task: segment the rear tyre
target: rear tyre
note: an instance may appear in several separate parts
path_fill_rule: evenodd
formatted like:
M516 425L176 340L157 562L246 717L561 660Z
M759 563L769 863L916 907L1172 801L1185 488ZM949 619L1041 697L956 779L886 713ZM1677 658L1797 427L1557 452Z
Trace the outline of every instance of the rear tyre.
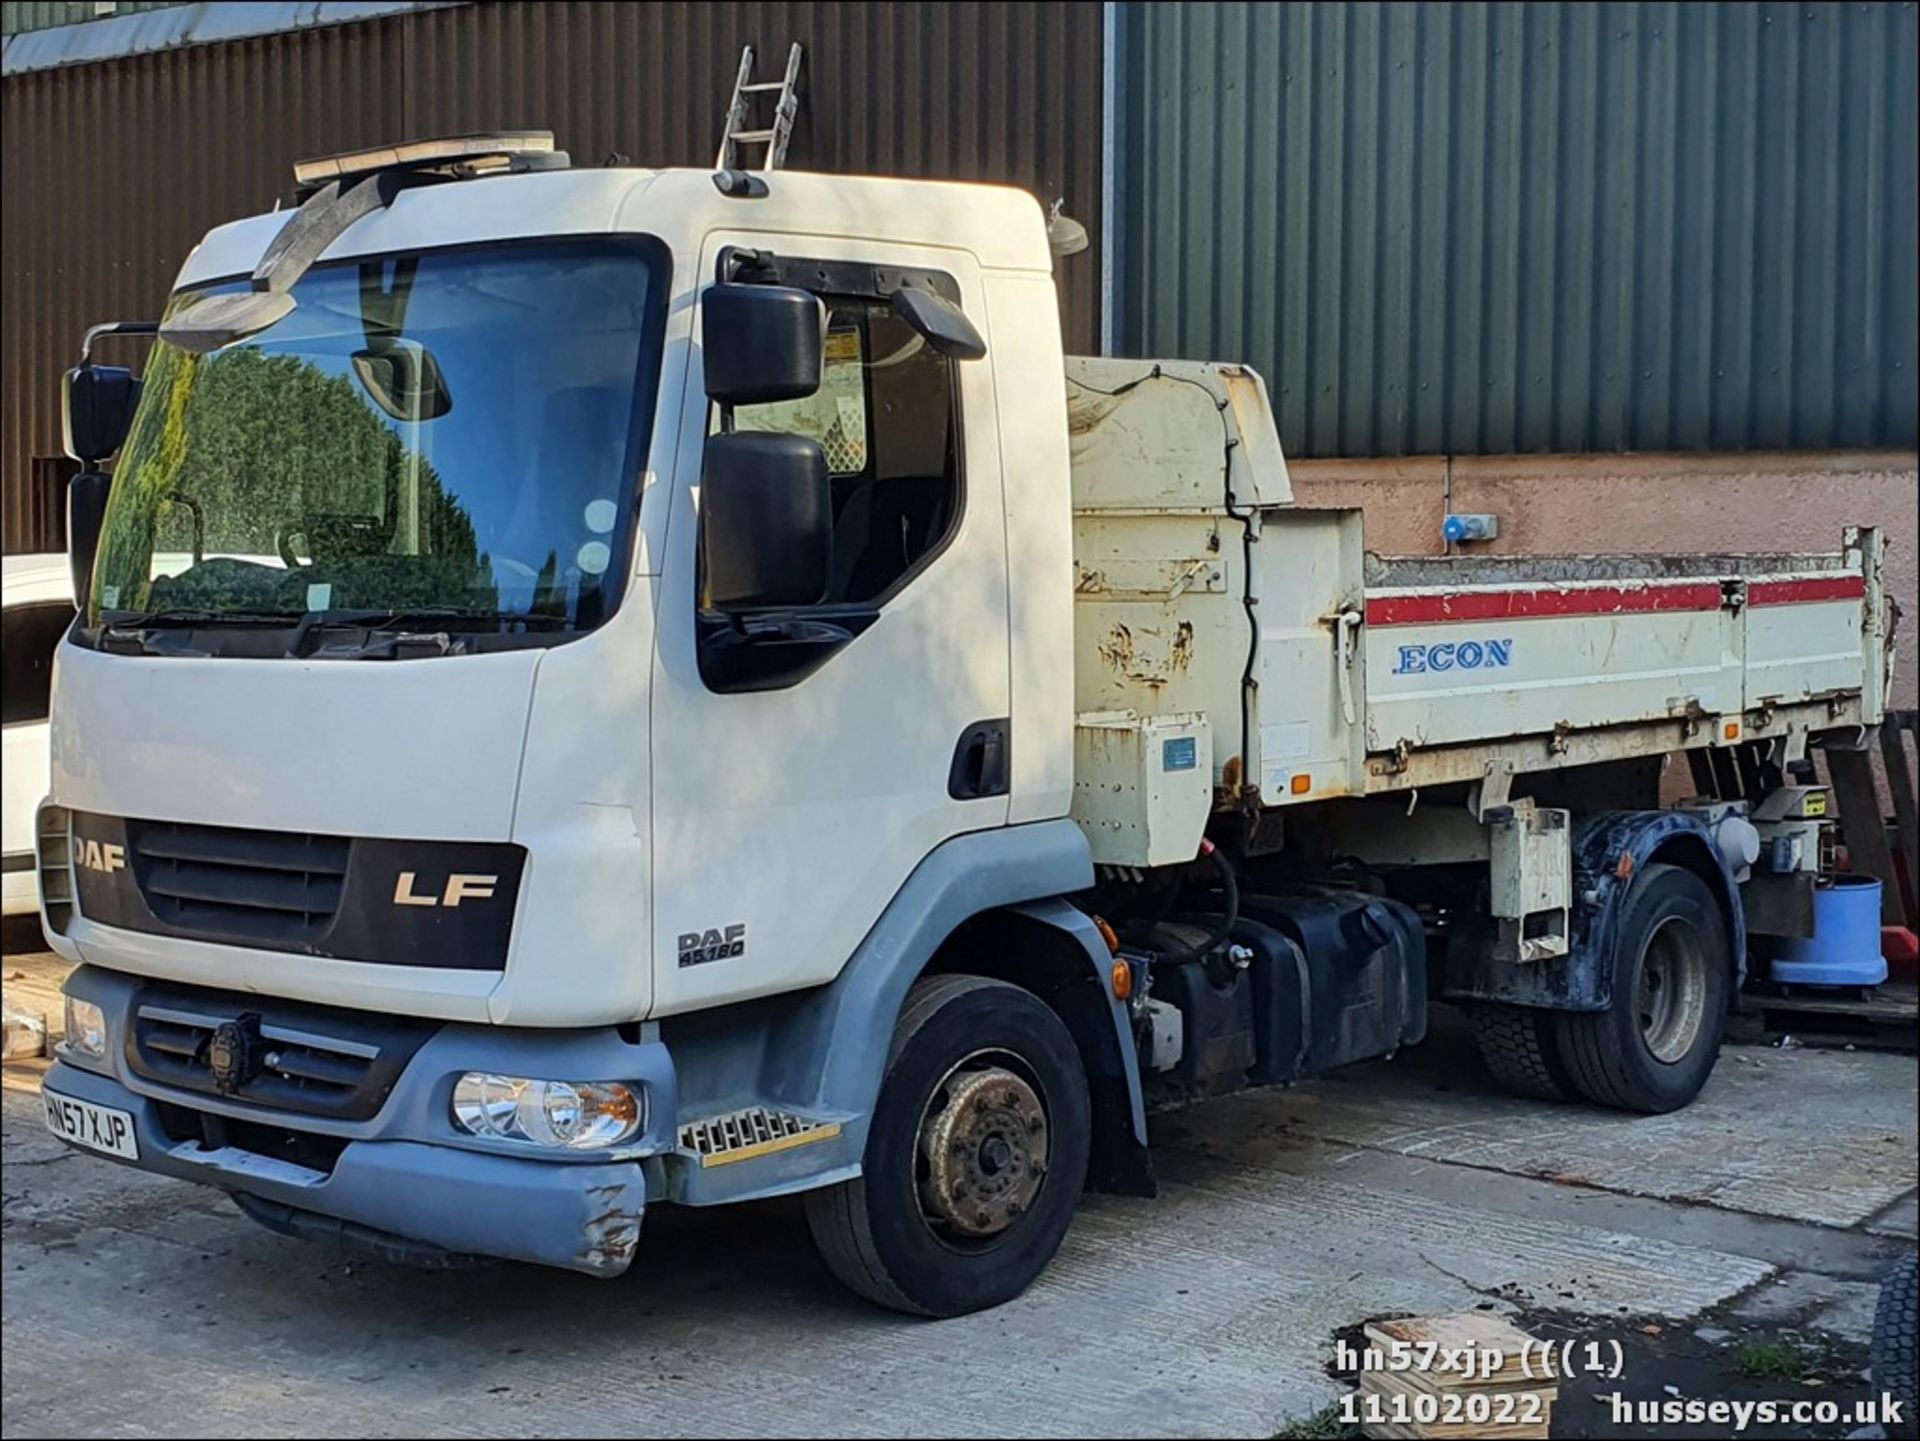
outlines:
M1681 867L1656 862L1642 868L1623 906L1616 941L1611 1005L1604 1013L1560 1013L1556 1018L1559 1052L1571 1087L1583 1098L1605 1107L1650 1114L1672 1111L1689 1104L1701 1090L1717 1059L1729 1006L1733 961L1727 926L1714 895L1702 879Z
M1486 1003L1474 1007L1472 1020L1477 1046L1485 1067L1496 1083L1511 1093L1532 1098L1559 1101L1571 1100L1574 1093L1557 1052L1556 1013L1533 1008Z
M910 992L896 1030L865 1150L862 1177L807 1194L808 1223L823 1259L844 1285L882 1306L928 1317L954 1316L994 1306L1019 1295L1051 1261L1067 1233L1085 1181L1090 1143L1090 1103L1082 1062L1071 1035L1049 1006L1019 987L978 977L950 975L922 980Z

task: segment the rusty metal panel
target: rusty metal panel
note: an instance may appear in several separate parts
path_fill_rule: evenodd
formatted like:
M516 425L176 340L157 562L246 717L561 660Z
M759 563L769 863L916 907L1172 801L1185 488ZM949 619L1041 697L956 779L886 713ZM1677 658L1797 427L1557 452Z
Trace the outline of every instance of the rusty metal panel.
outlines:
M1917 189L1920 158L1916 6L1908 0L1840 5L1475 3L1238 5L1122 5L1117 18L1116 337L1122 353L1247 361L1268 377L1289 453L1310 456L1909 446L1916 444Z
M1074 510L1217 511L1292 503L1291 476L1277 435L1269 399L1259 377L1240 366L1168 361L1158 363L1069 355L1065 364Z
M492 128L550 128L577 164L595 165L616 153L639 165L711 165L741 45L754 42L772 62L795 39L807 47L801 115L788 168L1012 182L1054 199L1095 231L1092 251L1062 263L1067 347L1092 350L1097 340L1102 32L1099 6L908 3L500 4L455 6L5 77L1 233L7 301L0 331L0 420L5 549L26 544L30 458L59 453L56 388L86 326L101 320L152 317L185 253L212 224L267 208L287 192L294 159L396 139Z
M1200 849L1214 801L1213 729L1207 716L1195 713L1142 715L1124 710L1080 713L1075 724L1072 817L1086 836L1096 866L1156 867L1189 863Z

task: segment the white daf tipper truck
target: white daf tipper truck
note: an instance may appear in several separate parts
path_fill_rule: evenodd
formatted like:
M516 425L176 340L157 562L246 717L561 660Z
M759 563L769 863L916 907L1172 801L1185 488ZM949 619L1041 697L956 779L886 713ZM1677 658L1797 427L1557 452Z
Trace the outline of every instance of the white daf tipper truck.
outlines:
M1147 1117L1157 1104L1299 1079L1418 1042L1435 1001L1470 1011L1495 1076L1524 1092L1649 1113L1686 1104L1710 1072L1754 934L1806 934L1822 866L1823 792L1803 783L1809 745L1856 745L1882 714L1888 669L1879 537L1857 529L1831 555L1388 559L1368 554L1361 512L1297 507L1261 378L1238 366L1063 357L1045 217L1029 195L994 187L783 173L571 169L540 135L502 135L339 157L299 169L296 205L213 230L185 262L140 376L89 358L67 378L78 621L57 654L50 796L37 821L45 925L72 972L65 1044L44 1085L49 1126L77 1147L224 1190L271 1228L354 1239L395 1256L496 1255L613 1277L629 1267L646 1208L802 1194L822 1253L856 1291L900 1310L948 1316L1015 1296L1053 1257L1085 1187L1151 1194Z

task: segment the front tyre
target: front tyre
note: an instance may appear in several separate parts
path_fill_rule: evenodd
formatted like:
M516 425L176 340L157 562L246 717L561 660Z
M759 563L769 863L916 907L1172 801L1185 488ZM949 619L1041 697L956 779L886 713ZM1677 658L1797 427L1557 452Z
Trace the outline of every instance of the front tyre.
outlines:
M1571 1087L1594 1104L1647 1114L1670 1112L1691 1103L1716 1063L1726 1023L1734 966L1727 923L1711 890L1693 871L1657 862L1642 868L1622 907L1616 941L1611 1005L1605 1012L1558 1015L1560 1053Z
M1553 1012L1525 1007L1482 1002L1474 1007L1471 1017L1478 1049L1487 1071L1497 1084L1511 1093L1536 1099L1566 1101L1574 1094L1564 1066L1558 1054L1557 1017Z
M867 1141L861 1177L807 1194L807 1219L820 1254L842 1283L878 1304L919 1315L943 1318L991 1307L1019 1295L1050 1262L1067 1233L1085 1181L1090 1141L1090 1105L1084 1069L1072 1037L1050 1006L1016 986L975 976L947 975L916 982L898 1021Z

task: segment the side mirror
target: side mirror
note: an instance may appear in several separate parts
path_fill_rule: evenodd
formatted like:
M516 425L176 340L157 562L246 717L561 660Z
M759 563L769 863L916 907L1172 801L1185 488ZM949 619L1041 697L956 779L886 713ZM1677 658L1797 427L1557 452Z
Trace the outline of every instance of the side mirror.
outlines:
M749 405L802 398L818 391L823 367L826 314L822 300L807 291L786 287L719 283L707 289L702 299L702 344L706 391L710 400L726 405Z
M741 432L711 436L706 445L700 497L699 544L706 607L724 613L815 604L823 598L830 580L832 537L830 486L824 451L818 442L797 435Z
M900 319L925 339L937 354L961 361L981 359L986 354L986 344L976 328L961 309L943 297L928 291L902 287L889 296L890 307Z
M109 475L90 469L73 477L69 483L67 497L67 529L70 578L75 606L84 614L89 604L92 575L100 541L111 483Z
M126 437L141 393L141 383L127 367L95 365L89 362L67 371L63 384L64 447L68 455L90 468L110 459Z

